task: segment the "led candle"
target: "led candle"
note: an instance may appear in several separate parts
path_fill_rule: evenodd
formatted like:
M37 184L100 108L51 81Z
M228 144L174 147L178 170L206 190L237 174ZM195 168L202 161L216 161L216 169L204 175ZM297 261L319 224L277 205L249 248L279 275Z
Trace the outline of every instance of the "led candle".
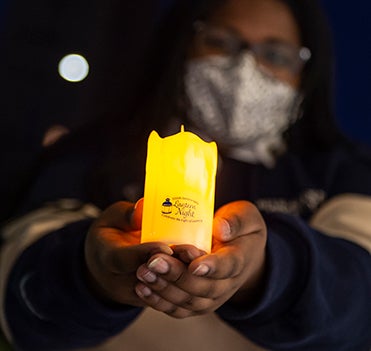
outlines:
M182 125L181 132L161 139L156 131L152 131L148 140L142 226L142 242L161 241L170 244L191 244L207 252L211 251L212 233L212 226L214 207L215 179L217 164L217 148L215 142L206 142L193 133L184 130Z

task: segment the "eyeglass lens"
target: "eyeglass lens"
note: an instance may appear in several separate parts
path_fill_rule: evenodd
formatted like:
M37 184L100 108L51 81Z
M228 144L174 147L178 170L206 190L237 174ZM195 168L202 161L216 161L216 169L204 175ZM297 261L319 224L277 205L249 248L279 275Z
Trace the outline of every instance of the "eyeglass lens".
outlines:
M272 41L250 44L227 29L215 27L201 24L198 29L203 49L210 54L234 58L246 50L251 51L255 58L258 64L263 66L273 71L278 70L286 70L294 73L301 69L301 68L310 57L310 53L309 49L305 48L296 47L284 42L276 41Z

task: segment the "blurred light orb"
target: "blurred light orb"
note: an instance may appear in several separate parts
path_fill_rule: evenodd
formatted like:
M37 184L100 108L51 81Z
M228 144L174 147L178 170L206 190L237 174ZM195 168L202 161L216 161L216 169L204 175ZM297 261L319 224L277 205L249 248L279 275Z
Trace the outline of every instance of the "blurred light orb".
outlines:
M61 77L66 80L70 82L79 82L85 79L89 72L89 65L87 61L83 56L76 54L70 54L63 57L60 61L58 67L58 71Z

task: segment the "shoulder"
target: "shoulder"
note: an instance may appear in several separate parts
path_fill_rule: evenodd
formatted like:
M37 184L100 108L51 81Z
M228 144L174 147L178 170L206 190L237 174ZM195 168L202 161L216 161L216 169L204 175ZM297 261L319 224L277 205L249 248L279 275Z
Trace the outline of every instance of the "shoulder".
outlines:
M333 152L331 163L333 167L333 176L331 190L332 195L336 195L344 193L354 193L367 195L371 195L371 148L365 145L357 144L351 144L347 145L339 145Z
M344 141L334 145L331 149L320 151L310 151L300 154L288 153L286 160L286 167L289 163L291 168L298 169L303 172L312 179L319 180L329 197L345 193L353 193L371 195L371 146Z

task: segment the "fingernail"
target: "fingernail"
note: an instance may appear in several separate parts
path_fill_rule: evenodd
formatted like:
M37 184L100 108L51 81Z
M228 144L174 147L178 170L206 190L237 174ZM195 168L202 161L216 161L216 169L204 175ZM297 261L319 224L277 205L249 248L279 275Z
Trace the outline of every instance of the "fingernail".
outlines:
M141 215L142 211L140 211L137 209L143 206L143 201L144 200L140 199L135 204L130 216L130 222L136 229L140 229L141 225Z
M173 255L174 252L173 251L169 246L164 246L166 245L160 247L161 252L162 252L169 255Z
M143 200L143 198L141 198L138 200L137 201L134 206L134 209L135 211L138 206Z
M148 263L148 268L155 271L155 272L163 274L168 272L169 270L169 265L163 258L159 257L158 257Z
M230 239L231 235L231 228L229 223L226 219L222 218L219 218L219 223L221 231L221 237L223 240L227 240Z
M147 297L151 295L152 293L151 289L145 286L136 286L135 290L138 296L143 297Z
M150 283L154 283L157 279L157 275L150 271L147 271L147 272L139 277L140 278L144 280L144 281Z
M201 264L191 273L194 275L199 276L203 276L207 274L210 270L210 269L207 265L203 264Z

